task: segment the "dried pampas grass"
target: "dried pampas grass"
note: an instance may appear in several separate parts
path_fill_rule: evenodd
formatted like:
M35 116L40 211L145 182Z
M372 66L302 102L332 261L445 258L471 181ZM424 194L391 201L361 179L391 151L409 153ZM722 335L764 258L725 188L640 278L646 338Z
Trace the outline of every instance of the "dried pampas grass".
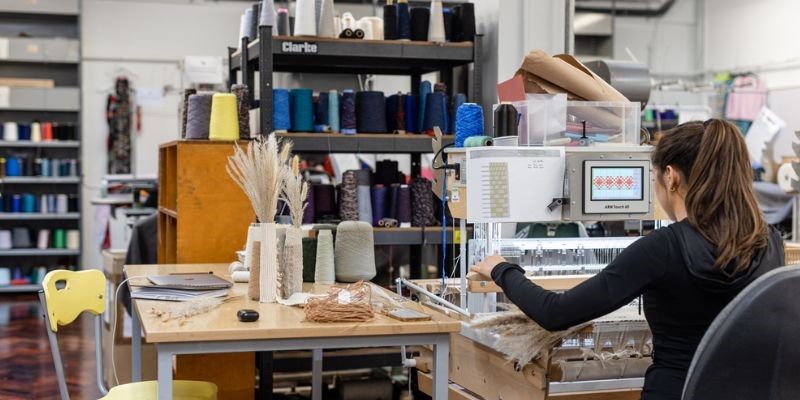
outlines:
M290 209L292 224L295 227L301 227L303 216L304 211L308 204L304 204L307 197L309 188L300 171L300 160L298 156L295 156L288 165L285 165L282 172L283 176L283 196L282 198Z
M207 313L213 310L230 300L240 297L234 297L222 298L218 297L212 298L204 298L182 302L160 302L156 305L152 306L147 312L158 317L164 323L174 320L179 320L180 325L184 325L191 317Z
M277 202L283 188L284 170L291 153L291 142L282 143L272 134L266 140L261 137L249 142L246 151L241 149L238 145L234 146L234 154L228 157L226 170L231 178L244 192L248 197L259 222L268 223L274 220L277 209Z
M524 365L541 356L543 351L558 344L565 338L574 334L589 324L588 323L572 327L564 331L551 332L541 327L522 312L517 311L494 313L487 316L478 317L472 321L471 326L476 329L493 332L500 335L494 345L494 349L506 355L508 359Z

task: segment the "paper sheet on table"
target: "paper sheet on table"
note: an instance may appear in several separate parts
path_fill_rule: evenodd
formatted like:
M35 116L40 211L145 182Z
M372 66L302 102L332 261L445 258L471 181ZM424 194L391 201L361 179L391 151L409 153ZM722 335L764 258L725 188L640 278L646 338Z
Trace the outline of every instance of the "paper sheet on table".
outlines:
M469 180L467 194L467 219L470 223L493 222L533 222L556 221L561 219L561 208L550 211L547 207L554 199L563 197L565 162L565 152L563 147L482 147L467 149L467 176Z
M293 294L287 299L278 298L277 301L279 304L287 306L297 306L302 307L309 299L317 297L323 297L327 295L317 295L310 293L298 292Z
M763 163L765 156L764 152L770 142L774 139L776 134L785 126L785 122L767 107L763 107L748 130L745 139L751 162Z

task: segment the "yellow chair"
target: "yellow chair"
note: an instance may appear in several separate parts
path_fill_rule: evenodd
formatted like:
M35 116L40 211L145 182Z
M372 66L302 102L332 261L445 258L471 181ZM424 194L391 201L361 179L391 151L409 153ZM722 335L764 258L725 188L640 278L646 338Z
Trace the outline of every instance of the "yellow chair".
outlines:
M97 384L103 396L102 400L157 400L157 382L153 381L131 383L117 386L107 390L102 383L101 319L106 307L105 291L106 279L100 270L88 270L76 272L65 270L55 270L48 273L43 280L43 290L39 292L40 301L43 309L48 336L55 365L58 382L62 400L69 400L56 334L58 327L70 324L82 313L87 311L95 316L95 345ZM173 381L173 400L217 400L217 386L212 383L197 381Z

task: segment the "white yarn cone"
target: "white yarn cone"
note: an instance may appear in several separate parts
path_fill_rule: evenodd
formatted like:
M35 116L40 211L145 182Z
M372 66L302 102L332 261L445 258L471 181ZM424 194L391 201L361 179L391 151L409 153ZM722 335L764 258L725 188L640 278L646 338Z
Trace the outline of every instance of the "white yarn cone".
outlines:
M445 35L443 11L442 0L431 0L428 34L428 41L437 42L445 42Z
M249 24L248 19L249 18L246 14L242 14L240 21L239 43L240 45L243 38L248 36L249 35L248 28Z
M283 275L281 284L282 298L287 300L292 294L302 292L303 276L303 264L302 241L303 232L301 228L295 227L290 227L286 229L285 243L283 253L283 259L282 263Z
M371 22L372 28L372 40L384 40L384 23L382 18L378 17L364 17Z
M317 36L317 31L315 1L313 0L298 0L296 1L294 36Z
M355 30L356 28L356 21L353 15L349 12L346 12L342 14L341 18L341 22L340 31L347 29Z
M364 33L364 40L373 40L372 22L367 18L365 17L358 20L356 24L356 29L361 29Z
M340 282L356 282L360 280L368 281L374 278L376 274L373 240L373 226L369 223L358 221L344 221L338 224L335 250L336 280Z
M334 37L338 36L335 25L335 14L333 0L323 0L320 11L318 35L321 37Z
M335 282L334 255L334 247L332 234L330 230L322 230L318 232L317 241L317 246L315 272L315 283L322 284L331 284Z
M18 124L15 122L6 122L4 125L3 140L8 141L18 141Z
M271 26L274 28L276 24L276 13L273 0L263 0L261 4L261 11L259 17L259 26Z
M31 139L29 139L33 142L39 142L42 140L41 133L41 126L39 122L33 122L31 125Z

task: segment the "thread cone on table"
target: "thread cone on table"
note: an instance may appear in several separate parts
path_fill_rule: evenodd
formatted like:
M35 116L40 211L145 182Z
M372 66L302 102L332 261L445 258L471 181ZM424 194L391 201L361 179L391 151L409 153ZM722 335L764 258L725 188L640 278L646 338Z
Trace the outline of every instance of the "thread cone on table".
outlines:
M317 246L315 272L314 282L320 284L331 284L335 282L334 255L334 248L332 232L329 230L319 230L317 238Z
M323 37L337 37L338 32L335 26L335 13L333 0L323 0L320 9L318 32L318 36Z
M283 259L281 263L283 271L281 290L283 299L288 299L292 294L302 292L303 276L303 232L301 228L295 227L288 227L286 231L283 255Z
M237 115L239 127L239 139L250 139L249 102L249 90L247 85L243 84L235 84L231 86L231 93L235 95L237 100Z
M361 280L368 281L374 278L376 274L374 249L373 228L369 223L357 221L345 221L338 224L335 251L335 272L336 280L340 282L356 282Z
M442 0L432 0L430 8L430 16L428 30L428 41L437 42L445 42L445 34L443 10Z
M317 36L317 22L315 4L315 0L297 0L295 13L294 36Z
M260 242L257 238L259 234L259 228L257 224L251 224L248 229L247 240L245 250L245 258L244 265L250 272L250 277L248 285L248 298L254 300L259 300L260 296L260 274L261 246Z
M236 95L229 93L214 93L212 100L211 113L209 125L209 140L239 140L238 108Z

